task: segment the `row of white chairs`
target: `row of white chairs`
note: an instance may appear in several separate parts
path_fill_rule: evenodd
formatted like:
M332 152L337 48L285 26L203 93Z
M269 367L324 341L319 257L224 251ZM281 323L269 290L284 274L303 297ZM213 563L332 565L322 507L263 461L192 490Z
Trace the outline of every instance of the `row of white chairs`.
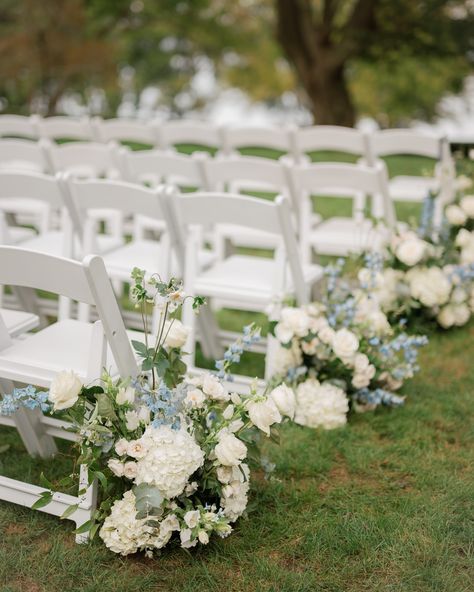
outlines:
M79 119L62 116L44 118L34 115L29 117L9 115L0 115L0 136L20 136L32 138L67 139L105 143L112 141L121 142L125 141L134 142L162 149L172 149L181 143L216 149L221 154L229 155L249 147L270 149L286 155L296 162L306 161L308 153L322 151L348 153L370 165L374 164L380 158L393 155L413 155L431 158L437 162L436 179L429 182L404 178L398 178L391 188L393 196L401 200L422 200L426 195L427 189L436 190L441 175L452 173L450 149L446 138L408 129L397 129L381 130L368 134L359 130L340 126L280 127L219 127L206 122L181 120L167 122L93 118L86 117Z

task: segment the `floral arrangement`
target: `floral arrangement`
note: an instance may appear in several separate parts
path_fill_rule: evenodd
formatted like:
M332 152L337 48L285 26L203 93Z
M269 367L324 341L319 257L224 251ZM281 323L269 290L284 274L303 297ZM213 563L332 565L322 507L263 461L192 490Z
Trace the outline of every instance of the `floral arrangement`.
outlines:
M140 376L116 379L106 372L96 384L85 386L73 372L61 372L52 383L49 392L39 392L30 386L7 395L0 403L0 414L12 414L20 407L39 408L45 413L54 413L69 421L79 436L77 465L86 465L90 484L96 480L99 491L99 504L93 518L75 532L89 532L92 537L97 533L111 551L125 556L142 550L149 556L175 539L184 548L207 544L212 536L227 537L232 531L234 522L246 511L252 468L260 465L259 444L262 433L269 437L284 415L294 415L294 398L278 389L270 393L259 392L254 384L246 396L227 391L223 378L228 377L230 365L239 362L241 353L259 338L259 330L253 325L245 328L243 336L229 348L224 359L217 364L220 376L208 372L189 376L182 358L182 349L187 337L187 330L176 317L185 299L181 285L174 280L165 283L153 278L145 283L145 272L134 269L131 297L142 312L146 341L132 343L143 362ZM159 307L160 319L158 330L153 342L148 332L148 313L150 306ZM52 493L47 489L34 506L41 507L51 502ZM203 301L194 298L193 305L197 310ZM76 508L71 506L67 511L70 516ZM70 484L78 482L75 474Z
M433 199L430 195L424 203L420 224L417 231L410 229L399 229L392 238L385 257L385 268L378 270L377 281L373 288L382 309L393 317L410 317L412 321L423 319L434 320L445 329L466 324L474 311L474 195L463 195L445 208L445 223L439 232L432 227Z
M320 302L299 308L283 307L278 320L273 327L273 333L278 343L273 362L274 374L273 383L281 382L294 389L296 401L294 420L301 425L331 429L345 424L350 407L358 411L372 409L381 404L396 406L403 403L405 397L394 394L402 387L405 380L412 377L418 369L417 362L418 349L428 341L425 336L409 336L398 327L395 331L369 291L375 275L371 269L365 267L360 273L356 287L341 277L344 261L338 261L336 265L327 267L327 296Z

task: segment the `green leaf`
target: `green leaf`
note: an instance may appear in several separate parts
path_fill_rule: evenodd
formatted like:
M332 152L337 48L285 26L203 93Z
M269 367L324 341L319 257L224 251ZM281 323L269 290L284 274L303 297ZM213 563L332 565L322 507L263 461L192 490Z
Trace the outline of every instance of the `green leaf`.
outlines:
M116 420L117 418L112 402L108 396L108 395L104 393L97 394L98 411L98 415L112 420Z
M143 371L147 371L151 370L153 366L152 359L148 358L142 362L142 369Z
M50 503L52 501L53 497L53 493L50 491L46 491L41 494L40 495L38 499L31 507L31 509L39 509L44 507Z
M98 479L103 489L106 490L108 482L106 476L100 471L94 471L93 476L94 478Z
M159 509L163 501L163 497L160 491L154 486L149 485L145 483L139 485L134 487L133 489L136 499L135 503L137 511L137 517L142 518L151 514L154 509Z
M76 529L74 530L74 534L81 534L90 531L93 526L95 521L92 519L86 522Z
M40 484L41 486L46 488L49 490L53 489L53 485L52 484L45 476L43 472L41 472L40 477Z
M5 444L1 446L0 447L0 454L6 452L8 449L9 451L10 446L9 444Z
M68 506L68 507L59 518L63 520L66 519L72 515L79 507L79 504L75 504Z
M145 344L141 342L134 340L131 341L131 342L136 352L143 357L147 357L147 348Z

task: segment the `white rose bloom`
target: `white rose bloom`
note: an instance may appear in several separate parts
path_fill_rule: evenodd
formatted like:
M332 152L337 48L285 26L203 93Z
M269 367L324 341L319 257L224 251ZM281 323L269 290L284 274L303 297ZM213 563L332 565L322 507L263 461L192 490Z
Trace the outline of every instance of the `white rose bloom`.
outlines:
M180 527L179 522L175 514L170 514L160 522L159 532L156 537L155 535L151 541L151 546L157 549L163 548L169 541L172 535L173 531L179 531Z
M415 299L420 301L424 306L428 307L441 306L449 300L451 289L451 284L449 280L439 267L431 267L429 268L423 268L412 270L407 274L407 279L409 283L410 294Z
M460 263L463 264L469 264L474 263L474 244L467 246L467 248L463 248L461 251L460 258Z
M275 388L271 391L270 396L282 416L286 416L293 420L295 410L296 400L294 390L283 383Z
M404 275L404 271L388 268L382 271L383 281L372 293L378 302L383 311L392 311L397 305L398 296L400 283L403 281Z
M198 538L192 539L192 530L190 529L185 529L180 531L180 535L181 545L182 548L191 548L197 545L198 542Z
M121 477L124 475L124 464L118 460L113 458L110 458L107 464L109 468L116 476Z
M150 409L145 405L144 405L139 408L138 413L138 417L140 422L145 424L149 424L151 419L150 414Z
M472 233L466 229L462 227L457 234L455 240L455 245L462 248L469 247L473 243L474 239L474 233Z
M314 338L310 341L302 341L301 344L301 348L304 354L309 355L314 355L318 352L318 347L321 343L321 342L318 338Z
M319 338L321 342L327 345L331 345L333 342L335 335L335 330L328 325L328 326L323 327L319 330L318 334L318 338Z
M248 503L249 477L250 472L248 467L244 462L238 467L234 467L233 475L228 483L222 490L222 495L220 500L220 504L224 511L224 515L228 517L231 522L235 521L242 515L246 508Z
M381 311L374 311L369 314L367 321L373 331L377 335L386 335L391 333L392 329L386 315Z
M471 179L465 175L460 175L456 178L455 185L456 183L456 188L460 191L464 191L470 188L473 184Z
M218 461L221 465L230 466L238 465L247 455L247 446L233 434L229 432L223 431L219 436L219 440L214 450Z
M427 243L419 238L416 234L410 232L405 235L395 249L395 255L401 262L410 267L414 266L422 260L426 252Z
M368 386L374 377L376 372L376 368L371 363L364 368L360 370L356 370L351 382L354 388L360 389Z
M296 392L297 404L295 416L295 422L301 425L315 428L322 427L325 429L332 429L345 425L347 421L347 413L349 409L349 405L347 397L343 390L335 386L328 383L321 384L315 379L309 379L299 385Z
M459 304L467 301L468 299L468 294L466 290L464 288L460 287L456 287L452 292L451 297L450 299L452 303Z
M116 453L120 456L125 456L123 455L127 454L129 443L126 439L122 438L117 441L115 445L115 449Z
M164 345L169 348L182 348L185 344L190 333L190 329L182 324L182 322L176 319L171 321L166 321L164 331L165 338Z
M127 452L128 456L137 459L142 458L147 452L147 451L140 440L133 440L128 443Z
M297 341L295 339L290 348L285 348L280 346L275 349L273 360L273 365L275 373L286 374L289 369L301 366L303 359L301 351Z
M133 404L135 399L135 389L129 386L126 388L120 388L116 396L116 402L118 405Z
M134 431L138 428L140 424L140 420L136 411L132 410L130 410L125 412L125 417L127 430L132 432L133 431Z
M205 530L201 529L198 533L198 539L200 543L205 545L209 543L209 536Z
M455 323L454 305L448 304L441 309L437 316L437 320L440 325L445 329L451 328Z
M362 372L366 371L370 364L369 358L368 358L366 354L361 353L357 353L354 358L353 366L356 372Z
M469 218L474 218L474 195L467 195L462 198L460 202L460 206L465 213Z
M124 476L129 479L134 479L137 475L137 463L133 461L129 461L124 464L123 473Z
M275 335L281 343L288 343L294 336L301 337L305 336L308 332L309 328L309 319L308 315L304 309L300 308L287 307L282 309L279 322L275 328Z
M467 220L467 216L464 210L460 207L454 204L450 204L445 210L446 217L449 223L454 226L463 226Z
M254 425L269 436L270 434L270 426L276 423L280 423L282 419L281 415L275 403L271 398L267 398L266 400L257 402L250 401L247 406L249 417Z
M184 490L189 478L204 463L204 453L190 434L183 428L174 430L167 426L156 428L149 426L139 440L147 451L144 457L137 461L137 476L135 480L136 484L146 483L154 485L158 488L165 498L170 499L181 494Z
M348 329L344 328L335 332L332 342L332 347L335 355L344 361L351 360L358 349L359 345L359 341L356 335Z
M230 397L226 390L217 377L211 374L206 374L203 379L202 385L202 389L205 394L209 397L214 400L221 401L228 401Z
M111 513L105 520L99 534L107 548L114 552L125 556L136 552L150 546L155 546L152 542L152 534L154 529L148 525L149 518L139 519L136 518L137 511L135 504L135 495L131 490L126 492L121 500L115 501L111 509Z
M470 320L471 312L467 304L462 303L454 306L455 325L462 326L466 324Z
M188 391L185 400L184 398L184 403L188 406L194 408L199 408L203 406L206 397L205 396L201 389L197 388Z
M194 510L192 511L188 511L184 516L184 520L187 526L191 529L195 528L198 524L200 520L200 514L199 510Z
M234 467L221 465L217 467L216 471L219 482L223 484L228 484L231 480L233 475L233 471ZM237 470L239 470L238 467Z
M50 386L49 395L49 400L53 403L53 407L55 411L67 409L73 406L77 401L83 385L79 377L72 371L62 371L56 375Z

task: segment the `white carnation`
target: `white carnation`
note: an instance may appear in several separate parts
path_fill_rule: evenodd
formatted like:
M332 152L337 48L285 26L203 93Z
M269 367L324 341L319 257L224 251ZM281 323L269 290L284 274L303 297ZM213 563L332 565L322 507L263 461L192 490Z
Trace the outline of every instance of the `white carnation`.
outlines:
M321 427L328 429L336 428L346 424L349 407L347 396L343 390L329 383L320 383L315 379L308 379L297 387L296 395L297 403L295 418L295 422L299 424L314 428Z
M174 430L167 426L156 428L149 426L139 440L147 452L137 463L137 475L135 480L136 484L146 483L154 485L158 488L165 498L170 499L179 495L183 492L189 478L204 463L204 453L190 434L184 428Z

